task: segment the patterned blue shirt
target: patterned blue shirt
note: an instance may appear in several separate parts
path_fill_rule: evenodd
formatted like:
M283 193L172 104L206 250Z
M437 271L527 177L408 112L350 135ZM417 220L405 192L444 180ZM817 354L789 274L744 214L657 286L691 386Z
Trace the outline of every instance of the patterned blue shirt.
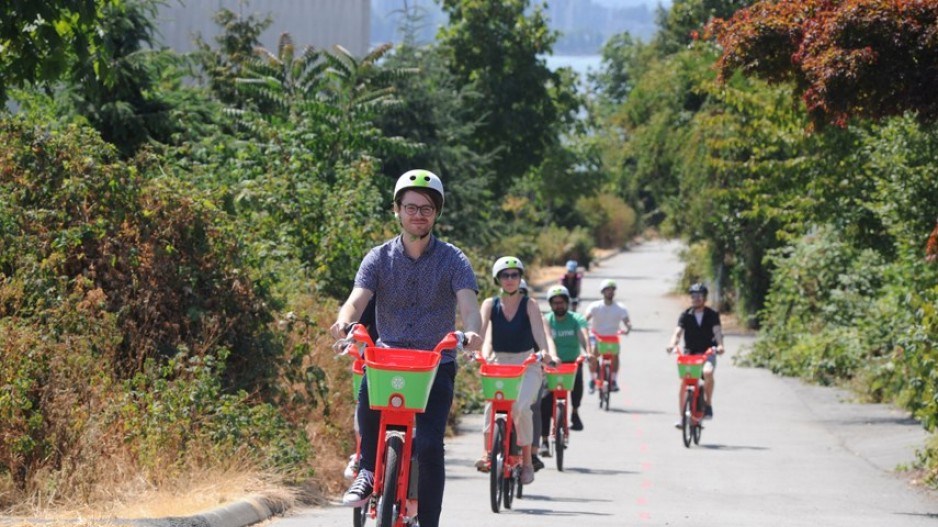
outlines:
M468 258L455 246L438 240L431 235L429 243L423 254L415 260L407 256L401 235L373 249L363 259L355 279L355 287L367 289L376 295L376 326L380 337L379 344L392 347L425 350L431 350L450 332L455 330L455 320L457 305L456 291L467 289L478 292L476 279ZM444 352L443 362L452 362L455 357L455 351Z

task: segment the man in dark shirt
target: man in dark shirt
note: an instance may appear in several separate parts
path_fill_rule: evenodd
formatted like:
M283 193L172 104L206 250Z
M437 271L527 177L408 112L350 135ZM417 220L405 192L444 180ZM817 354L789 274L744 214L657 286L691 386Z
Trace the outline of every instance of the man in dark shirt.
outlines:
M560 282L568 290L571 301L570 311L576 312L578 307L580 288L582 282L583 274L578 271L578 263L574 260L569 260L566 264L566 273L561 277Z
M722 330L719 313L706 306L708 290L703 284L697 283L691 286L689 290L692 306L681 313L677 326L667 349L669 353L679 344L682 336L684 341L683 353L693 355L704 354L712 347L716 347L716 353L721 355L724 351ZM706 401L705 415L708 419L713 417L712 404L715 383L714 374L716 363L716 356L711 354L703 368L704 386L704 393ZM680 401L679 414L683 408L683 401ZM679 400L684 396L681 388ZM676 427L680 427L682 422L678 421Z

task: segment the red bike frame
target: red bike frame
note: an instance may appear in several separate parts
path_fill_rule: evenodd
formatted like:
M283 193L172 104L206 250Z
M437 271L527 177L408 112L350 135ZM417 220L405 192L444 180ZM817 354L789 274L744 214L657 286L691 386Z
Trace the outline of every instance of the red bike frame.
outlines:
M563 455L561 451L566 445L569 434L569 407L566 403L568 398L569 391L564 388L562 384L554 387L548 386L553 395L552 414L553 421L550 439L555 444L555 448L558 470L562 470L562 465ZM545 373L549 374L554 373L562 374L569 373L575 373L586 357L585 355L580 355L574 362L561 364L554 367L545 366ZM558 414L558 405L563 404L564 412L564 416L562 424L558 422L557 418ZM562 429L557 427L562 426Z
M371 518L376 518L379 499L389 499L383 495L386 483L385 478L386 451L388 439L396 435L403 440L403 445L397 477L396 493L391 503L397 505L399 511L391 524L395 527L400 527L414 523L417 511L416 500L407 500L410 486L412 446L416 419L417 410L372 405L371 409L380 410L380 420L375 469L374 492L368 506L368 513ZM353 334L353 339L357 342L365 344L365 361L367 365L381 364L381 354L390 351L412 351L375 347L364 326L356 325ZM459 333L450 333L430 352L436 355L437 365L444 349L458 349L462 343Z
M685 446L689 448L691 440L697 445L699 441L704 417L704 408L697 403L699 398L697 390L703 389L703 377L688 374L681 376L682 387L680 405L682 409L682 417L683 439ZM680 347L675 348L678 364L688 366L700 366L706 363L710 356L715 355L715 348L710 348L705 354L690 355L684 354ZM687 409L688 399L690 403L689 412Z
M496 424L500 414L504 416L505 426L505 432L502 439L502 451L504 455L501 477L508 482L514 475L515 471L521 467L523 460L521 455L512 454L513 447L511 443L513 426L512 409L515 399L506 399L500 391L495 393L495 397L487 400L492 404L492 410L489 417L489 433L486 438L486 448L489 453L488 462L489 470L494 472L498 467L491 467L493 447L493 440L496 430ZM480 353L475 353L475 360L480 363L480 370L483 376L489 373L493 374L497 371L501 375L507 377L517 376L519 372L523 374L530 365L539 360L539 354L533 353L529 356L519 365L502 365L487 362ZM492 511L498 513L497 498L492 496ZM510 507L511 497L505 497L506 508Z
M616 354L599 354L599 359L597 362L597 379L595 387L600 396L600 408L605 404L605 409L609 410L609 399L611 391L611 378L606 378L605 365L608 363L611 377L612 362ZM614 343L618 345L621 353L621 343L618 336L626 333L620 330L614 335L601 335L591 331L592 334L598 342L605 343Z

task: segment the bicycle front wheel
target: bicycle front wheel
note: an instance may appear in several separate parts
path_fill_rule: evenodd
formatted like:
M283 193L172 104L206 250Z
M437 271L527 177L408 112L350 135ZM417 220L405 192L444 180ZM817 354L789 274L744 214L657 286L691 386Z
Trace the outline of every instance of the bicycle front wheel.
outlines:
M566 436L566 410L564 402L558 402L556 406L555 425L556 431L554 435L555 439L555 454L556 464L558 471L563 471L563 466Z
M689 448L692 438L692 427L694 426L692 417L693 401L695 394L693 390L687 390L686 394L682 416L682 438L685 447Z
M367 512L368 508L367 504L362 507L355 507L353 510L353 527L365 527L367 516Z
M501 419L496 419L492 437L491 449L489 453L490 475L490 502L491 508L494 513L499 513L501 504L504 479L503 469L505 458L505 453L503 449L505 421Z
M377 504L377 527L393 527L400 507L397 501L401 457L403 450L403 438L393 435L387 439L385 452L384 479L383 488Z

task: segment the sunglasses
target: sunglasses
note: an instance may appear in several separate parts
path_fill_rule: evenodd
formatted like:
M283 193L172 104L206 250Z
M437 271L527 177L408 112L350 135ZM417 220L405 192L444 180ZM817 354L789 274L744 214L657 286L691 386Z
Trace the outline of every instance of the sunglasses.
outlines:
M499 274L499 279L518 279L522 276L520 272L503 272Z

